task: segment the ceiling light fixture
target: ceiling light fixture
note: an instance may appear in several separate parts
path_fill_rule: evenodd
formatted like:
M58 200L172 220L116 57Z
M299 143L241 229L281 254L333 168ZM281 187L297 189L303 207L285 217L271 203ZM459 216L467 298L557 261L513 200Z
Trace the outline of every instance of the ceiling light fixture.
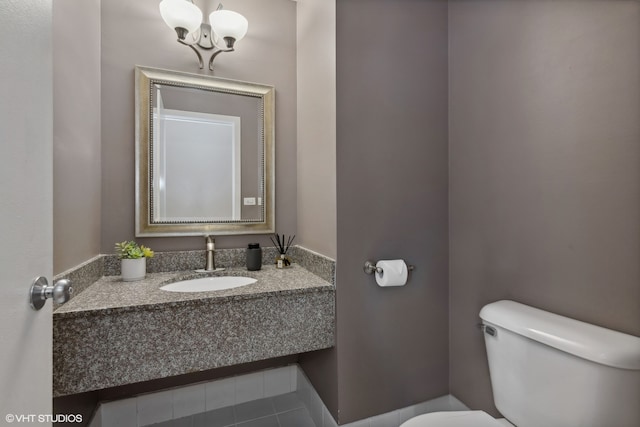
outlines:
M204 23L202 11L191 1L185 0L161 0L159 7L161 16L169 27L175 30L178 36L178 42L191 48L196 54L198 58L200 69L204 68L203 58L197 47L204 50L213 50L209 62L209 69L213 72L213 61L220 53L234 51L235 43L240 40L247 34L248 22L246 18L237 12L223 9L222 3L209 16L209 23Z

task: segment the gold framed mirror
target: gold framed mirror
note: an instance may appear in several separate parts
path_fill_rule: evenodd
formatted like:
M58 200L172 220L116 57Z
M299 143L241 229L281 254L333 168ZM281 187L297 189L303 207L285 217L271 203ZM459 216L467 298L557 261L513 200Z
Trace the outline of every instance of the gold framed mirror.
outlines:
M275 145L274 136L275 90L272 86L188 73L136 66L135 74L136 134L136 237L274 233L275 227Z

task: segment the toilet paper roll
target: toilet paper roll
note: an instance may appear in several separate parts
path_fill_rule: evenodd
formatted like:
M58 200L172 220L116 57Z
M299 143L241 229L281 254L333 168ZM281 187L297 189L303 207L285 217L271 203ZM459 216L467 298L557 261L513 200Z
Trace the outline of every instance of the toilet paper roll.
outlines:
M382 287L399 286L403 286L406 284L408 275L408 269L406 263L401 259L396 260L379 260L375 266L382 269L382 273L375 272L375 276L377 284Z

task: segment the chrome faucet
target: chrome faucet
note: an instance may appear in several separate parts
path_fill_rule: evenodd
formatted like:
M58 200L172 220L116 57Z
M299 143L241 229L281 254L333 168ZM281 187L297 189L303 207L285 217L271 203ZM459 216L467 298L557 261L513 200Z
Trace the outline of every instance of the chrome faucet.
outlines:
M214 257L215 247L215 239L208 235L205 236L206 242L206 265L204 269L206 271L215 271L216 269Z

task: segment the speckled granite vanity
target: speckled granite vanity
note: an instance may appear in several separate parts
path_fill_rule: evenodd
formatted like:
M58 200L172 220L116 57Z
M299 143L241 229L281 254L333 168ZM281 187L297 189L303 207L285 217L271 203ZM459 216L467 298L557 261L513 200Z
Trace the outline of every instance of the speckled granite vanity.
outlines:
M194 273L193 269L151 272L143 281L122 283L119 276L113 275L113 259L108 256L102 259L104 274L71 300L54 311L54 396L60 396L193 372L326 348L334 346L335 304L332 260L316 260L301 248L296 248L299 253L293 256L301 263L280 271L267 262L261 271L250 272L239 266L232 253L226 265L231 266L221 273ZM162 291L160 287L170 282L216 274L249 276L258 280L255 284L226 290L189 293ZM150 266L149 271L166 269L168 264L158 261L156 267ZM202 253L194 252L193 257L198 258ZM237 252L236 258L241 257L243 252Z

